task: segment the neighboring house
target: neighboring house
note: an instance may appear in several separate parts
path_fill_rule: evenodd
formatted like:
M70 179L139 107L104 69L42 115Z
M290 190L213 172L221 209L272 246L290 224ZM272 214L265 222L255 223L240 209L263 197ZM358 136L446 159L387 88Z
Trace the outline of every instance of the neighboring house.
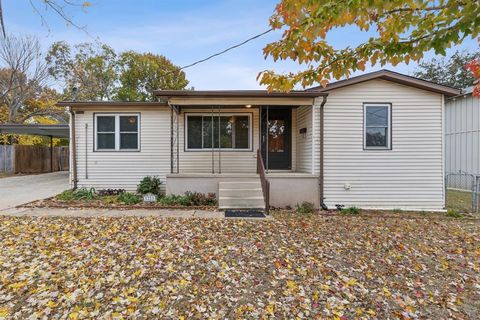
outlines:
M444 118L444 97L458 96L459 90L389 71L383 70L308 90L285 93L270 93L263 91L154 91L159 102L61 102L60 105L69 107L72 115L72 187L119 188L134 190L141 179L148 175L160 176L167 194L181 194L186 191L213 192L219 196L220 208L263 208L266 202L275 207L293 206L303 201L333 208L338 205L372 208L437 209L444 208L443 122Z
M463 94L446 99L446 123L445 127L446 141L446 173L467 173L476 175L480 175L480 98L472 95L472 88L467 88Z

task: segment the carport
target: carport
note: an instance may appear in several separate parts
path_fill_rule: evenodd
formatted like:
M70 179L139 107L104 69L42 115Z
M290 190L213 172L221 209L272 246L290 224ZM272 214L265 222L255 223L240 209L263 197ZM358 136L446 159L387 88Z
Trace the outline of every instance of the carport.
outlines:
M30 135L45 136L50 138L50 171L53 172L54 170L54 155L53 138L69 138L69 124L4 124L0 124L0 134L15 134Z

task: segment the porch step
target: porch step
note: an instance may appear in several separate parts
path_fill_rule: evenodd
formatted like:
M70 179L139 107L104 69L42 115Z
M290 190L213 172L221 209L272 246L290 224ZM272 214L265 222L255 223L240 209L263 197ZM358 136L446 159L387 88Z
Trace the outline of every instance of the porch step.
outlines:
M219 209L265 209L264 199L260 181L253 180L251 181L243 181L219 182Z

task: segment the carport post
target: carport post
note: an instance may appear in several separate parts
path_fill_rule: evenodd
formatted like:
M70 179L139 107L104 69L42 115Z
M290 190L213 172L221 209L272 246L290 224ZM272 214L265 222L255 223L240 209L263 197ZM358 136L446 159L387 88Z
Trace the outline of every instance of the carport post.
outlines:
M53 136L49 136L50 138L50 171L53 172L54 172L54 155L53 140Z

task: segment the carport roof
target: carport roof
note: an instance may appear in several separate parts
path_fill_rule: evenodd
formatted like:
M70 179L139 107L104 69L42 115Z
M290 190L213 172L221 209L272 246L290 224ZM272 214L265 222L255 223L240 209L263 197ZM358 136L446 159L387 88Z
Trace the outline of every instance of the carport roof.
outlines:
M59 138L69 138L69 124L52 124L48 125L42 124L0 124L0 133L7 134L5 133L16 134L36 135L43 136L49 136Z

